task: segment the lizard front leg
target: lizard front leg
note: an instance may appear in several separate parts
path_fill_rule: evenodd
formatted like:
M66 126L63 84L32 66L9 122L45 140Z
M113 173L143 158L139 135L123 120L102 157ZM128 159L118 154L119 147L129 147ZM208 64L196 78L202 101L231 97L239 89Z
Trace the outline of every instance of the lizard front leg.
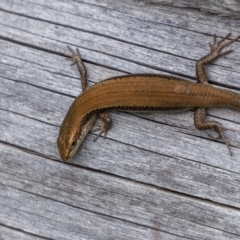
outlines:
M76 53L71 47L68 46L68 48L71 53L71 55L66 55L67 60L73 61L71 65L75 65L76 63L80 76L82 88L82 92L87 91L85 90L89 87L88 86L87 72L82 60L81 57L80 53L78 49L76 49ZM93 120L92 121L93 125L95 123L98 117L102 120L102 124L96 126L98 127L91 131L94 131L92 132L99 131L99 133L94 140L95 142L98 138L98 137L104 134L104 140L106 136L109 129L111 128L112 124L112 120L104 111L103 113L95 114L95 116Z
M66 55L66 59L71 61L73 63L70 65L74 65L76 64L80 75L80 79L82 87L82 92L84 92L88 87L88 82L86 69L81 58L81 57L80 53L78 49L76 49L76 53L69 45L68 47L69 51L73 54L71 55Z

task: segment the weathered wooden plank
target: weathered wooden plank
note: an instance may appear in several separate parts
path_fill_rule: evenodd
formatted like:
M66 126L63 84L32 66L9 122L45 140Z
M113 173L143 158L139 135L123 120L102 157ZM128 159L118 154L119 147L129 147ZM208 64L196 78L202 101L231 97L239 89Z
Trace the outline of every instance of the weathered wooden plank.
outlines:
M0 202L2 210L0 214L0 221L5 222L8 226L12 225L27 232L44 237L55 238L74 239L116 239L154 239L154 236L158 236L162 239L193 238L204 239L236 239L240 234L239 227L240 215L238 211L222 206L217 206L211 202L201 201L157 188L153 186L103 173L69 165L35 156L22 150L13 149L13 147L0 144L0 149L2 153L0 180L1 197Z
M89 136L74 159L74 163L92 169L100 170L105 172L150 184L159 187L209 200L220 203L236 207L240 207L239 184L239 178L240 164L229 159L225 158L213 160L221 150L217 147L218 143L212 143L215 147L215 153L204 161L194 162L193 156L197 156L198 152L210 149L214 149L208 141L200 140L206 145L202 145L194 150L195 142L191 135L187 136L175 134L176 143L177 143L181 137L183 144L172 144L172 157L166 156L164 142L167 142L174 130L169 127L164 126L160 127L156 126L161 130L161 134L158 138L151 133L146 132L139 134L133 126L135 121L139 121L140 127L149 123L145 120L131 119L130 125L126 124L126 119L121 117L123 114L118 114L119 119L115 119L120 130L113 130L109 140L99 142L94 144L92 135ZM0 118L3 125L0 125L1 136L0 140L7 142L28 150L34 154L42 155L47 158L59 159L58 152L56 147L57 127L49 124L1 110ZM180 157L178 153L183 147L193 149L191 156ZM216 166L210 166L208 162L211 160ZM221 155L227 155L225 148ZM144 142L146 135L149 140ZM187 147L185 141L189 143ZM126 136L130 139L128 142ZM151 148L150 145L156 146Z
M17 16L13 13L6 17L7 12L1 17L1 21L5 26L2 35L19 41L19 37L26 43L33 44L44 48L62 52L66 45L72 45L79 46L84 59L107 66L127 72L146 72L141 69L141 65L146 65L157 69L160 64L159 70L163 70L166 72L182 74L195 78L194 67L195 61L205 54L208 50L208 43L212 41L212 36L215 32L218 36L223 36L230 31L235 35L238 33L235 28L239 22L232 20L235 24L232 28L230 22L220 22L217 28L210 27L208 23L210 18L201 20L201 32L193 32L191 28L185 30L181 25L171 26L166 26L166 19L162 22L164 17L160 17L159 22L152 22L158 15L149 16L148 22L144 19L139 19L142 8L134 9L133 16L127 18L125 13L118 12L114 9L98 6L93 8L91 4L77 3L70 4L67 2L61 1L59 5L53 6L47 1L43 1L44 6L34 3L29 3L29 8L33 8L39 15L39 20L31 19L31 11L28 11L23 4L14 4L13 6L6 1L4 5L4 9L9 10L9 4L12 9L28 16ZM220 59L219 63L226 65L232 66L231 75L233 83L225 82L228 85L232 85L236 82L237 87L237 74L234 78L234 72L239 72L233 67L239 65L239 60L237 57L239 54L239 43L235 43L235 52L228 56L228 60L225 58ZM224 69L217 71L217 67L215 74L215 81L221 82L227 79L228 74L224 73ZM203 35L206 24L211 28L211 36ZM129 31L120 30L116 22L126 27L131 23ZM71 28L66 25L66 19L70 13L73 15L70 19ZM191 16L181 16L185 21L191 21L193 17L196 19L195 15ZM59 14L58 21L58 26L56 29L55 16L56 12ZM66 8L71 13L60 12L60 8ZM42 10L47 7L52 7L47 14ZM196 22L192 22L195 27L199 28L199 22L197 27ZM180 18L180 16L172 16L175 20ZM128 5L123 9L129 12ZM86 53L87 50L92 50L95 52ZM46 33L45 29L48 29L47 36L43 37ZM103 11L107 11L108 14L103 15ZM214 23L214 16L210 19ZM116 7L122 8L117 3ZM164 15L164 9L160 13ZM221 71L221 77L217 72ZM106 58L105 54L111 55ZM228 27L228 31L223 29ZM131 39L131 41L126 41L126 39ZM126 59L125 64L122 60ZM215 21L219 21L216 17ZM169 14L165 13L170 18Z
M7 226L4 232L24 238L22 234L34 234L32 238L62 239L179 239L183 238L202 239L239 239L239 172L240 138L238 133L239 125L239 112L224 109L209 111L211 117L236 132L226 131L226 136L233 148L234 157L230 158L224 144L213 141L208 138L207 133L196 130L193 125L193 113L189 112L175 115L163 114L143 114L111 113L114 124L105 141L101 139L96 143L92 142L94 135L89 135L71 164L59 163L59 156L56 146L56 140L60 124L71 102L80 92L78 74L75 68L69 66L62 54L67 52L66 45L78 47L86 64L91 84L116 75L141 72L173 74L195 80L194 65L197 59L208 52L208 44L215 32L219 38L231 31L235 37L239 33L240 21L221 18L200 13L171 8L164 6L160 8L144 5L135 1L100 1L90 0L81 2L60 0L56 1L16 1L1 0L0 5L0 142L0 203L4 210L0 215L0 226ZM234 52L211 65L209 69L209 79L219 85L239 90L239 41L230 47Z
M30 234L26 233L16 229L0 225L0 239L7 240L5 239L10 239L15 240L13 239L24 240L49 240L49 238L44 238ZM7 215L6 217L8 217Z
M192 1L185 0L180 1L164 0L145 0L145 2L149 3L153 3L161 5L166 5L179 7L188 8L192 8L197 9L201 11L213 13L222 16L234 17L239 18L240 16L240 5L239 1L231 0L225 0L219 1L207 0L209 1L204 0Z
M131 165L140 155L136 148L143 149L147 151L142 158L145 159L148 154L149 150L162 155L170 155L179 158L197 161L201 152L201 161L211 165L216 166L229 171L233 169L238 173L239 166L234 163L232 157L227 162L228 153L225 146L221 144L207 140L200 140L196 146L197 139L191 135L193 130L195 135L202 136L207 135L196 130L195 131L193 126L191 113L177 115L160 115L152 114L150 118L164 123L164 125L153 124L149 126L149 123L143 119L136 120L129 115L122 114L114 115L115 126L109 134L109 138L134 146L132 150L125 150L128 148L116 146L106 149L106 144L102 145L98 142L96 146L91 141L88 149L94 147L96 153L95 160L92 162L92 156L85 150L83 158L80 152L79 158L86 159L85 164L90 167L102 169L106 170L106 164L102 167L102 160L112 165L108 170L115 169L114 165L117 163L111 159L116 159L115 151L111 153L112 149L118 149L119 157L124 153L125 158L132 159L128 165ZM12 72L3 76L7 78L12 77L14 81L4 80L1 88L5 88L10 96L16 96L12 99L6 98L6 101L2 98L1 108L6 110L18 113L24 112L24 115L34 119L59 126L62 118L73 99L66 96L61 96L52 92L48 92L43 89L19 83L17 81L24 81L35 85L39 85L54 91L57 77L59 77L65 82L73 83L71 95L77 94L78 91L79 79L74 80L64 76L62 72L58 73L58 61L61 64L60 69L66 69L67 66L65 60L50 54L46 57L46 53L39 52L38 54L33 51L28 52L26 47L21 47L2 41L2 51L7 50L4 54L5 56L3 60L3 64L12 64L17 70L13 76ZM57 135L57 129L50 130L49 126L40 126L43 124L32 121L24 128L27 119L17 117L17 121L9 122L9 126L16 125L16 129L12 128L9 132L2 135L2 140L6 139L10 142L33 151L39 149L38 153L42 153L55 158L59 158L55 143ZM181 190L178 187L179 180L177 177L175 187L170 186L170 189L201 197L208 198L208 188L205 189L206 193L202 196L202 189L199 194L199 183L195 181L195 193L187 180ZM146 176L152 172L155 167L156 162L154 161L152 167L150 162L146 162L150 167L149 173L143 174L141 178L148 182L154 183L159 181L159 179L147 179ZM47 140L43 145L45 150L41 150L41 145L37 147L37 144L44 141L43 139L49 139L49 132L54 133L54 137L50 138L51 145ZM123 177L129 176L133 179L138 175L130 168L133 173L119 171ZM18 128L23 130L19 140L15 141L12 137ZM237 134L232 134L231 143L236 146L240 146ZM221 203L229 204L228 194L222 193L224 199L219 198ZM91 65L87 65L94 74L93 78L104 68L98 70ZM10 51L12 48L17 56L21 55L21 59L13 59L13 55ZM42 129L40 135L36 136L35 129ZM170 126L179 126L183 127L180 131ZM219 197L217 192L211 200L218 199ZM234 150L234 158L238 159L238 153ZM147 167L140 164L137 169L143 169ZM196 169L192 169L189 172L196 174ZM137 120L139 126L132 127ZM159 186L166 187L167 181ZM162 133L156 137L156 130ZM209 182L204 176L202 182ZM53 77L49 72L57 72ZM165 164L165 158L161 157L163 160L161 164ZM238 125L229 125L234 129ZM238 206L234 199L233 206ZM220 159L215 159L217 154ZM157 154L155 158L161 158ZM38 79L32 78L37 75ZM103 152L102 156L97 153ZM106 150L108 158L106 160ZM181 167L176 164L176 168ZM184 153L180 150L185 149ZM8 117L6 119L1 121L7 121ZM191 156L188 155L191 150ZM186 130L191 126L190 130ZM134 158L130 156L134 154ZM218 148L222 146L221 150Z

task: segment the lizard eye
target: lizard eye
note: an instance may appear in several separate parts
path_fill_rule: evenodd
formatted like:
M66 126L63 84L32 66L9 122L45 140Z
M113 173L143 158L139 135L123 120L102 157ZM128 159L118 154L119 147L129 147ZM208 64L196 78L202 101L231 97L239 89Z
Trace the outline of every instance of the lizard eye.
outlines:
M72 149L76 146L77 142L75 139L72 143L71 148Z

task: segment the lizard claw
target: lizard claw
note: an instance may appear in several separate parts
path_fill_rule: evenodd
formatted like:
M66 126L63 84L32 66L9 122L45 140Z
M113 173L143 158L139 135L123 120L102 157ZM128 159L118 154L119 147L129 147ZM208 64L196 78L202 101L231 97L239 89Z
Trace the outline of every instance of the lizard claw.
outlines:
M223 131L222 133L222 129L232 130L233 129L226 128L220 125L216 125L214 129L218 134L218 136L217 137L211 136L213 135L208 134L209 137L214 140L218 140L222 139L226 145L228 149L231 156L233 155L230 147L227 141L224 136Z
M99 132L95 139L94 138L94 142L103 134L105 140L108 130L111 128L112 124L112 120L106 113L103 113L99 114L99 115L102 121L102 124L100 124L96 125L96 128L91 131L94 132L99 131Z
M211 138L213 140L220 140L222 138L220 134L218 132L218 136L216 137L215 138L212 134L208 134L209 138Z
M221 53L221 50L227 46L228 46L239 39L240 39L240 36L238 36L235 38L229 41L224 43L224 42L231 34L232 33L228 33L226 36L218 41L216 39L216 35L214 35L214 37L213 44L210 43L209 45L210 47L211 53L215 53L217 57L218 56L226 55L232 52L232 50L226 51Z
M78 49L76 49L76 53L70 46L67 46L69 50L72 54L72 55L67 54L65 55L67 60L73 61L72 62L71 66L72 65L74 65L79 63L79 61L82 62L80 53Z
M95 137L93 141L95 142L104 132L104 138L105 140L108 131L109 130L105 128L104 125L105 124L101 125L95 125L98 127L92 130L92 132L94 132L99 131L98 135Z

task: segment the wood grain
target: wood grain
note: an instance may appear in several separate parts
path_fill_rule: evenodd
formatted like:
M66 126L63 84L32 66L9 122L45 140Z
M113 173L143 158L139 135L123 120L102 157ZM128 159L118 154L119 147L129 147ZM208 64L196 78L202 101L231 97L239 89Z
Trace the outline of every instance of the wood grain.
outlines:
M145 2L155 4L161 7L161 5L165 5L184 8L188 9L191 8L199 10L205 12L215 14L217 14L221 16L232 17L239 18L240 16L240 1L238 0L224 0L220 1L208 0L193 1L185 0L178 1L168 0L145 0Z
M209 118L219 121L226 127L235 131L224 131L234 153L231 158L224 143L211 140L206 132L195 129L193 122L193 111L174 114L112 112L113 126L105 141L101 138L95 144L93 140L95 135L90 133L71 163L61 163L56 142L60 125L71 103L81 91L78 73L63 56L67 53L67 45L79 48L88 72L90 85L110 77L131 73L158 73L183 77L195 81L194 65L198 59L209 51L208 43L212 42L213 36L222 37L232 31L232 37L240 34L239 21L235 19L228 19L191 10L185 10L166 6L156 7L140 1L130 1L90 0L86 1L2 0L0 4L0 201L0 239L215 239L240 239L239 225L240 221L240 127L239 112L226 109L209 109ZM236 42L228 48L235 51L218 60L208 68L209 82L239 93L240 42Z

